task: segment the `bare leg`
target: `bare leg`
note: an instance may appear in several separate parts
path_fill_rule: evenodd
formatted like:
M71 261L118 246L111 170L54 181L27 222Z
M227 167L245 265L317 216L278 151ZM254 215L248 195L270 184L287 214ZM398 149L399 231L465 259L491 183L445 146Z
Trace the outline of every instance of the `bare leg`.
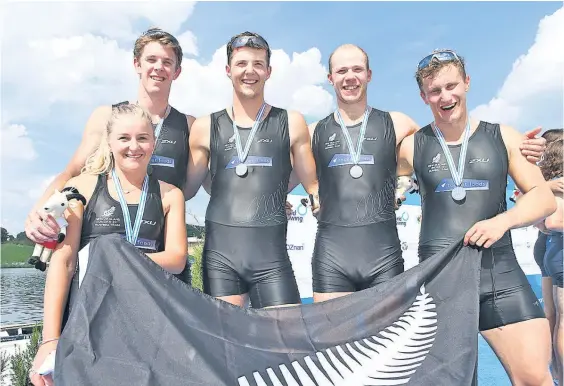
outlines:
M545 315L548 320L550 329L551 337L554 337L556 320L555 302L553 294L553 286L551 277L543 277L541 282L542 288L544 311ZM558 372L561 368L560 362L557 358L556 353L556 348L552 347L552 364L551 368L554 380L558 378Z
M553 386L553 381L549 369L549 365L551 354L550 331L547 319L541 318L525 321L481 332L483 336L495 352L505 369L511 381L514 386Z
M553 337L553 350L556 354L556 360L558 364L558 380L560 386L564 384L563 368L564 351L564 341L563 343L564 335L564 289L554 286L554 294L556 309L556 316L554 332Z
M313 299L315 303L337 298L351 294L353 292L344 292L324 293L318 293L314 292L313 295Z
M245 307L248 302L248 294L243 294L241 295L232 295L217 297L217 299L221 300L240 307Z

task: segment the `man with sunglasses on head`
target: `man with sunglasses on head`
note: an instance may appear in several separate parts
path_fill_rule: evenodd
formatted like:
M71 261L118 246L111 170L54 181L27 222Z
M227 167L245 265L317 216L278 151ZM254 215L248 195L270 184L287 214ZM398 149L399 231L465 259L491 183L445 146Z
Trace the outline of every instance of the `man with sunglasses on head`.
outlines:
M150 28L135 41L133 53L133 65L139 77L137 103L148 111L152 116L157 139L149 170L157 179L174 185L186 193L186 186L189 146L188 140L190 127L195 118L180 112L169 104L169 97L172 83L181 74L182 49L177 39L172 35L158 28ZM37 243L56 239L59 231L56 221L40 208L55 189L61 190L69 179L78 175L83 167L88 156L96 150L111 114L113 107L127 102L122 102L115 105L106 105L96 108L87 122L80 145L63 172L56 176L29 214L26 223L25 230L28 238ZM189 265L180 276L184 281L189 282Z
M356 45L347 44L337 48L329 57L329 82L333 85L337 99L337 110L325 118L309 125L319 184L320 208L318 215L318 227L312 262L314 302L323 301L375 286L405 271L401 245L397 230L395 210L395 192L397 163L396 148L402 140L419 129L418 125L408 116L400 112L387 112L369 106L367 100L367 88L372 76L368 56L364 50ZM290 189L297 184L292 183Z
M290 173L294 169L307 192L317 197L317 182L306 122L299 113L268 105L264 99L264 87L271 74L270 59L271 53L268 43L258 34L246 32L235 36L228 42L226 72L233 85L233 97L232 106L196 120L193 125L190 140L190 159L188 185L189 196L196 194L209 169L211 180L211 196L206 215L206 238L203 256L203 277L205 293L236 305L244 306L249 298L253 308L280 306L300 303L300 296L286 246L286 232L287 222L285 204Z
M424 102L430 107L435 121L403 140L399 150L399 175L411 175L414 170L418 181L422 202L422 219L419 243L419 258L424 260L451 244L463 238L464 244L482 248L479 328L483 336L499 357L513 384L545 386L552 385L552 379L548 370L550 358L550 337L549 326L537 299L516 259L512 244L510 229L532 225L553 213L556 208L555 200L538 167L525 157L522 150L522 135L511 127L477 120L469 116L466 99L470 84L463 59L452 50L437 50L420 61L415 76ZM509 174L523 195L510 210L506 206L506 186Z

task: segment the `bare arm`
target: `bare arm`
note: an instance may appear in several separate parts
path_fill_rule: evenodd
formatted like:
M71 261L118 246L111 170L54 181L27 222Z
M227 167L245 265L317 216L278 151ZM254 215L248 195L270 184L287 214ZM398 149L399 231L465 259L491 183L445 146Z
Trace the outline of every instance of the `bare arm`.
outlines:
M146 255L164 269L174 274L180 274L185 267L188 250L185 219L185 204L184 197L180 189L168 184L161 183L161 189L165 190L163 198L163 205L168 208L165 218L164 244L165 248L163 252L149 253Z
M287 192L291 192L294 188L300 184L300 180L295 170L293 170L290 176L290 178ZM316 127L318 123L318 121L317 121L308 125L308 130L310 139L310 143L312 144L314 132Z
M544 179L540 170L537 166L529 162L525 156L521 152L520 147L522 140L522 135L513 128L506 126L502 126L501 129L502 136L507 148L509 160L509 174L523 195L515 204L515 206L506 212L499 215L506 221L510 229L532 225L544 218L551 215L556 209L556 201L548 185Z
M56 239L59 228L53 218L45 214L41 209L44 202L54 193L55 189L60 191L71 178L78 176L87 159L97 148L103 131L111 114L111 106L101 106L94 111L87 122L80 145L65 168L49 185L41 197L37 201L28 215L26 222L25 229L27 237L36 242L41 242ZM46 224L41 223L44 219Z
M187 180L184 190L185 199L188 200L195 196L205 179L208 173L208 169L210 153L210 134L211 118L210 115L196 119L192 125L189 142L189 159Z
M77 257L80 241L83 213L84 207L80 201L76 200L72 200L64 214L65 218L68 223L66 236L63 242L58 244L51 257L50 263L47 272L44 296L43 341L45 340L58 337L61 333L62 327L62 319L69 292L71 280L75 273ZM77 179L70 179L66 185L75 187L80 191L86 190ZM92 192L84 192L86 197L90 196Z
M556 210L556 201L548 185L545 181L539 168L528 161L519 148L522 140L522 135L511 127L501 126L501 132L507 151L509 162L509 173L518 188L523 194L511 209L487 220L480 221L473 225L464 236L464 245L470 244L489 248L510 229L533 225L550 215Z
M551 231L560 232L564 232L564 201L561 194L556 196L557 210L553 214L549 216L545 219L544 224L547 230Z
M398 145L397 150L397 155L398 159L397 166L397 176L411 176L414 171L413 167L414 149L414 135L409 135Z
M311 146L309 131L306 123L302 115L296 112L289 111L288 116L291 146L291 151L293 162L293 168L304 188L308 193L317 196L318 192L318 183L316 173L316 168Z
M394 128L396 136L396 145L398 145L407 137L413 134L421 128L411 117L403 113L394 111L389 113L394 124Z

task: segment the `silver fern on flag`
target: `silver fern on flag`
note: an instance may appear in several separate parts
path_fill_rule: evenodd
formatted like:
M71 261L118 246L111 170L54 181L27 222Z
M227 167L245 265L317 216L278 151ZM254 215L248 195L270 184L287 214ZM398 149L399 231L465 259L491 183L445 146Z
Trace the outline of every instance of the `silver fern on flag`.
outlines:
M345 344L349 354L340 346L335 347L340 359L329 349L324 352L316 352L316 356L325 373L321 371L311 357L305 357L304 361L314 378L309 375L298 361L291 362L298 377L298 381L283 363L279 367L287 386L388 386L403 385L407 383L428 354L434 342L437 328L437 316L433 299L421 286L419 294L410 308L394 323L378 334L382 336L371 336L372 340L366 339ZM259 372L254 372L253 376L257 386L284 386L274 371L269 367L266 371L271 383L267 383ZM248 379L244 376L238 379L240 386L250 386Z

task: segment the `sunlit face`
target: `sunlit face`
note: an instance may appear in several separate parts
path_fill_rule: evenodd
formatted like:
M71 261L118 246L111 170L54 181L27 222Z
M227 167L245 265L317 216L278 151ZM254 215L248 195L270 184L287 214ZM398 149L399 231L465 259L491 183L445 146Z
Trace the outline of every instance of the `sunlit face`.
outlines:
M267 53L265 49L261 49L246 47L241 47L233 50L231 61L226 67L227 76L231 79L235 92L245 98L252 99L263 94L266 80L268 80L271 74L271 67L267 65Z
M332 71L328 76L329 82L333 85L337 98L342 102L352 104L362 100L366 97L368 83L371 81L372 72L367 67L366 59L362 51L355 47L342 47L336 51L331 59Z
M142 84L148 94L163 92L169 92L171 87L172 81L176 79L180 75L181 67L177 67L177 60L173 48L164 46L158 42L154 41L147 44L141 53L139 60L135 58L134 63L136 71L139 75Z
M108 138L110 149L113 155L116 166L123 170L127 170L132 171L141 169L146 170L150 161L155 143L153 128L148 121L135 116L124 115L115 120Z
M469 75L464 78L457 66L452 64L444 67L433 77L427 77L422 80L422 89L420 94L424 102L429 105L434 116L435 122L453 123L465 118L467 109L466 102L466 95L468 91L470 83Z

